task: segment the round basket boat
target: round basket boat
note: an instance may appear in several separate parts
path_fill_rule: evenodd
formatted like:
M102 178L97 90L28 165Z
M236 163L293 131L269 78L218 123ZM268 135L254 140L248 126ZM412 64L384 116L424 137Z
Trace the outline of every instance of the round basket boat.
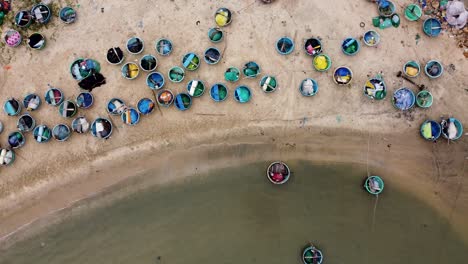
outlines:
M440 137L442 130L441 125L435 121L431 120L427 120L422 123L422 124L420 128L420 133L423 138L430 141L435 141Z
M450 118L442 120L441 125L442 131L442 135L447 139L452 140L456 140L460 138L463 134L463 125L458 119L451 117Z
M187 85L187 90L189 95L193 97L199 97L203 95L205 90L205 87L204 83L200 80L191 80Z
M318 54L322 53L322 45L321 41L317 38L310 38L306 40L304 44L304 49L307 55L314 56L318 55Z
M21 105L19 101L17 99L13 98L10 98L5 101L3 109L8 116L14 116L18 115L21 111Z
M170 81L175 83L179 83L184 80L185 74L185 70L184 72L183 68L176 66L175 66L171 68L168 73L168 77Z
M57 124L52 130L52 135L55 140L60 141L60 142L65 141L69 138L71 134L71 130L70 129L67 125L63 124Z
M37 110L40 107L41 103L41 99L39 95L33 93L31 94L27 94L23 100L23 104L24 108L28 111L33 111Z
M354 38L350 37L347 37L343 42L341 46L343 53L350 56L354 56L355 55L359 52L360 48L360 44L358 40Z
M106 108L109 114L114 115L121 115L126 108L125 102L121 99L119 98L113 98L109 100L107 104L107 108Z
M384 181L378 176L369 176L371 177L367 177L364 182L364 187L367 192L373 195L377 195L381 193L384 189Z
M289 179L291 174L289 168L285 163L280 161L276 161L276 162L271 163L267 169L267 177L271 183L279 185L286 183Z
M420 91L416 96L416 103L418 107L425 108L429 108L433 103L433 98L432 94L428 91L426 90L422 90L424 91Z
M264 92L269 93L274 92L277 88L278 84L276 78L276 77L268 75L265 76L261 78L259 85L260 83L260 86Z
M319 88L318 85L317 81L311 78L305 78L301 83L299 87L299 90L302 95L308 97L313 96L318 93Z
M26 139L22 133L18 131L17 131L10 133L8 136L8 143L10 147L10 148L15 149L19 148L25 145L26 141Z
M36 127L35 127L33 131L34 139L39 143L45 143L49 141L51 139L52 135L51 131L49 127L45 125L40 125Z
M184 68L190 71L194 71L198 69L200 64L200 58L194 53L188 53L183 56L182 63Z
M192 100L190 95L186 93L180 93L176 95L174 102L176 108L182 111L188 110L191 106L192 104Z
M82 116L75 118L72 122L72 130L75 132L80 134L87 133L89 130L90 125L86 118L83 116Z
M228 25L231 23L232 19L232 14L230 10L226 8L219 8L215 13L215 22L219 27L223 27Z
M282 37L276 41L276 49L279 54L283 55L287 55L293 52L294 48L295 47L294 42L291 38L287 37Z
M144 55L140 60L140 66L143 71L149 72L153 71L157 68L158 64L156 57L150 54L146 54L148 55Z
M425 72L427 76L434 79L439 77L442 75L443 71L443 66L439 61L435 60L432 60L428 62L427 63L425 66Z
M125 57L123 51L119 48L121 47L113 47L109 49L106 56L106 59L108 63L113 65L117 65L123 62Z
M221 59L221 53L217 48L213 47L209 47L209 48L205 50L204 57L205 62L210 65L213 65L218 63Z
M384 6L385 5L379 5L378 8L379 15L385 17L391 17L394 13L395 15L396 8L393 2L389 1L386 1L388 4Z
M124 64L121 69L121 73L123 77L129 80L132 80L138 77L139 76L139 72L140 70L137 64L132 62L130 62L125 64Z
M4 126L2 122L0 120L0 134L3 132Z
M314 56L313 61L313 63L314 69L320 72L324 72L330 69L332 62L329 56L325 54L320 54L316 56Z
M91 59L87 59L79 58L77 59L71 63L70 68L70 72L72 76L75 80L80 81L88 77L93 73L96 72L100 72L100 65L98 61Z
M78 110L78 107L74 101L68 100L66 100L62 102L59 107L59 113L62 117L71 118L75 116Z
M442 30L442 25L440 21L438 19L434 18L428 18L430 19L426 19L423 24L423 30L425 34L431 37L435 37L439 36Z
M36 123L33 117L32 117L28 114L24 114L20 116L17 122L17 127L19 131L23 132L27 132L32 131L35 127Z
M364 44L370 47L374 47L378 45L380 41L380 36L377 32L373 30L370 30L366 32L365 33L363 36L363 40Z
M376 78L372 78L368 80L367 80L364 86L364 94L368 97L372 99L379 100L381 100L385 98L387 94L387 88L385 83L382 79Z
M157 100L158 104L165 107L168 107L173 103L174 99L174 95L172 92L172 91L165 89L158 91Z
M234 98L237 102L242 103L246 103L250 101L252 95L250 90L247 86L243 85L236 87L234 94Z
M110 120L105 118L100 118L95 119L92 124L91 127L91 132L94 137L105 139L108 139L111 135L113 131L113 126Z
M172 52L173 46L171 41L163 38L156 41L155 48L158 53L159 54L163 56L167 56Z
M341 67L336 68L333 75L333 79L336 84L341 85L346 85L351 83L353 77L353 73L350 68L343 66L339 66Z
M143 98L138 101L137 106L138 111L143 115L147 115L153 112L155 108L155 102L149 98Z
M15 16L15 25L22 28L26 28L29 27L32 22L33 19L31 14L30 11L24 10L20 10L22 11L17 12Z
M0 165L3 166L8 166L14 163L15 159L15 153L13 150L2 148L0 148Z
M421 68L418 62L413 60L406 62L404 66L403 67L403 71L407 77L416 77L419 75Z
M94 101L94 98L92 94L88 92L81 92L76 98L76 103L79 108L80 108L86 109L92 106Z
M149 74L148 74L146 79L146 83L149 88L153 90L157 90L162 88L164 86L165 82L165 80L163 74L158 72L153 72Z
M224 74L225 80L231 82L235 82L239 80L240 76L240 70L238 68L234 67L231 67L227 69Z
M121 114L121 118L124 123L132 126L137 124L140 120L140 115L138 111L136 109L129 107Z
M257 77L260 73L260 67L256 62L250 61L244 65L243 70L244 75L248 78L253 78Z
M137 37L131 37L133 38L129 38L127 41L126 47L128 52L135 55L138 54L140 54L144 49L144 44L143 40Z
M210 97L216 102L221 102L225 100L228 96L228 91L227 87L223 84L219 83L217 83L213 85L210 90Z
M51 88L47 90L44 97L45 97L45 99L46 103L52 106L57 106L61 104L64 98L63 94L61 90L57 88Z
M28 38L27 43L28 45L31 49L40 50L44 48L46 44L46 40L44 35L41 34L36 32L36 33L31 34Z
M404 14L406 19L410 21L416 21L420 19L422 15L422 10L420 6L416 4L409 4L405 9Z
M210 28L208 31L208 38L209 38L211 42L216 43L221 42L224 36L224 32L221 29L217 28Z
M75 10L71 7L66 6L61 9L60 8L59 16L60 20L64 23L66 24L70 24L75 22L77 18L77 14Z
M22 37L20 33L17 31L12 29L8 29L10 30L7 30L3 38L3 39L7 46L12 47L16 47L20 45L22 41Z
M33 7L31 11L33 18L37 23L44 24L48 23L51 17L52 13L50 9L47 5L41 3L34 6Z
M403 110L403 111L411 109L414 106L416 99L414 92L408 88L404 87L395 91L393 96L392 103L396 109Z
M323 253L313 245L309 245L303 250L302 255L302 260L304 264L322 264L323 260Z

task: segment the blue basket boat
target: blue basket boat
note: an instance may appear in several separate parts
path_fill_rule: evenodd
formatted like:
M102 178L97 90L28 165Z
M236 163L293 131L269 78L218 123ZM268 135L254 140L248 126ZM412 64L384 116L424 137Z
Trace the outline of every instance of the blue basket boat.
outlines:
M35 94L32 93L25 96L25 97L23 100L23 105L26 110L27 108L27 111L32 111L36 110L40 107L41 103L41 99L39 95Z
M129 38L127 41L126 47L128 52L135 55L138 54L140 54L144 49L144 43L142 39L138 37L131 37L133 38Z
M377 32L373 30L370 30L366 32L365 33L363 36L363 40L365 44L366 45L370 47L374 47L378 45L380 41L380 36Z
M32 131L35 127L36 123L33 117L32 117L28 114L24 114L20 116L17 122L17 127L19 131L23 132L27 132Z
M191 80L187 85L187 90L189 95L193 97L198 97L202 96L205 90L205 86L203 82L200 80Z
M52 137L52 133L49 127L45 125L40 125L36 127L35 127L33 131L34 139L39 143L44 143L48 142L51 138Z
M430 60L432 61L427 62L424 69L427 76L434 79L439 77L442 75L443 71L443 66L439 61L435 60Z
M109 120L105 118L100 118L95 119L92 124L91 127L91 132L94 137L105 139L108 139L111 135L113 131L113 126L110 120Z
M76 103L79 108L83 108L86 109L92 106L94 101L93 95L91 93L87 92L81 92L76 98Z
M157 68L158 64L156 57L150 54L146 54L148 55L144 55L140 60L140 66L143 71L149 72L153 71Z
M384 186L384 181L378 176L369 176L371 177L367 177L364 182L364 187L367 192L373 195L377 195L383 192Z
M125 102L122 99L118 98L113 98L109 100L107 104L107 108L106 108L109 114L110 113L112 115L121 115L122 113L126 108Z
M442 120L441 124L442 134L446 139L453 140L458 140L463 134L463 126L461 122L457 119L452 117L445 119Z
M15 149L19 148L25 145L26 141L26 139L23 134L19 131L17 131L10 133L8 136L8 143L10 147L10 148Z
M147 115L153 112L155 108L155 102L149 98L141 98L137 104L137 107L139 112L144 115Z
M57 124L52 130L52 134L53 138L60 142L65 141L69 138L71 134L71 130L70 129L67 125L63 124Z
M192 100L190 95L186 93L180 93L176 95L174 102L176 108L182 111L188 110L191 106L192 104Z
M322 264L323 260L324 257L322 252L317 248L313 245L309 245L305 247L302 253L302 260L304 264Z
M182 59L182 63L184 68L190 71L194 71L198 69L200 64L200 59L197 54L193 53L188 53L184 55Z
M318 93L319 87L317 81L311 78L305 78L301 83L299 87L299 90L302 95L308 97L313 96Z
M218 63L221 59L221 53L217 48L213 47L209 47L209 48L205 50L204 57L205 62L210 65L213 65Z
M425 34L431 37L435 37L439 36L442 30L442 25L440 21L438 19L434 18L428 18L430 19L426 19L423 23L423 30Z
M250 101L252 95L250 90L247 86L243 85L236 87L234 94L234 98L237 102L242 103L246 103Z
M21 111L21 105L19 101L17 99L13 98L10 98L5 101L3 109L8 116L14 116L18 115Z
M396 109L403 110L403 111L411 109L414 105L416 100L416 97L413 91L408 88L404 87L395 91L392 99L392 103Z
M140 120L140 116L139 112L135 109L130 107L126 108L121 115L121 118L124 123L132 126L137 124Z
M210 96L214 101L219 102L224 101L228 96L228 91L227 87L223 84L219 83L217 83L213 85L210 90Z
M155 46L155 48L158 53L159 54L163 56L167 56L172 52L173 48L172 42L169 40L164 38L160 38L162 39L157 40Z
M163 74L158 72L153 72L149 74L148 75L146 79L146 83L149 88L153 90L157 90L160 89L164 86L165 82L165 80Z
M353 78L353 73L349 67L341 66L339 67L337 67L334 72L333 77L334 82L339 85L346 85L350 84Z
M442 130L441 125L435 121L431 120L427 120L422 123L422 124L420 128L420 133L423 138L430 141L435 141L440 137Z
M75 22L77 18L77 14L75 10L71 7L67 6L60 9L59 13L59 17L62 22L66 24L70 24Z
M283 55L287 55L293 52L294 48L295 47L294 42L291 38L287 37L282 37L276 41L276 49L279 54Z

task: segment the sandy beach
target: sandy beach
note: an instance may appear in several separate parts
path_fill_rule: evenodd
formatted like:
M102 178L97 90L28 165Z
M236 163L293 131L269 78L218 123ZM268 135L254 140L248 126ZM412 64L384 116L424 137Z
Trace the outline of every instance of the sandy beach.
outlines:
M188 73L183 82L178 84L167 82L167 88L175 92L185 91L188 80L201 79L210 87L215 82L224 82L224 71L231 66L240 67L252 59L261 65L262 73L277 76L280 89L270 94L264 93L259 86L259 79L241 79L237 84L227 84L231 96L225 102L215 103L206 92L201 98L196 98L190 110L182 112L173 107L157 111L141 120L135 128L123 124L119 117L111 117L115 129L111 139L101 140L88 135L75 134L66 142L35 143L31 133L26 134L28 144L16 151L17 159L13 166L0 168L0 237L3 242L14 237L15 232L33 221L134 176L151 171L157 172L153 184L161 184L215 168L238 165L260 160L304 159L313 161L368 164L371 171L380 175L390 184L409 192L431 205L447 218L468 243L468 225L463 221L468 215L468 194L466 190L468 145L466 135L455 143L440 139L436 144L423 140L419 134L420 124L427 119L439 120L441 116L455 116L466 125L468 121L467 61L453 39L447 33L435 39L425 36L421 29L422 22L408 22L402 16L401 27L378 30L383 40L377 48L363 47L357 56L345 56L340 49L341 40L349 36L359 38L367 30L374 29L371 20L377 13L375 5L366 1L357 2L338 0L324 2L303 0L277 1L269 6L256 1L188 1L182 0L160 1L112 1L84 0L71 3L79 13L77 22L70 25L61 24L56 17L40 31L47 37L47 47L40 51L31 50L24 45L13 49L1 45L0 96L3 101L9 97L23 98L29 91L43 96L49 84L61 88L67 98L73 98L81 91L69 72L69 65L77 56L99 60L108 83L92 91L96 101L93 108L78 112L91 120L99 116L109 118L104 105L113 97L119 97L132 107L143 97L154 98L142 74L134 81L125 80L120 73L120 67L107 64L104 57L111 46L124 47L128 37L139 36L146 42L144 54L156 54L153 41L162 37L170 38L176 47L169 57L157 56L159 63L157 71L166 74L172 66L180 65L183 54L192 51L201 55L207 47L215 46L224 52L222 61L214 66L203 63L197 71ZM432 80L422 74L413 80L425 84L436 100L428 110L417 108L405 113L397 111L391 104L391 93L401 87L418 88L395 76L405 62L413 59L423 62L433 59L441 60L446 70L441 78ZM312 59L304 53L301 45L305 39L312 36L321 37L325 52L333 61L332 69L340 65L350 66L355 77L349 87L339 87L332 82L332 70L325 73L316 72L312 66ZM218 44L211 43L207 37L208 29L215 26L213 16L216 9L223 6L233 10L233 23L225 28L226 39ZM390 92L384 101L373 101L363 95L363 86L367 78L382 72ZM36 111L31 113L38 123L53 126L59 123L71 124L71 120L60 117L56 108L44 104ZM299 83L306 77L316 78L320 87L319 94L310 98L303 97L298 90ZM295 40L296 50L288 56L278 55L273 44L281 36L289 36ZM251 87L254 96L249 104L238 104L232 97L233 90L239 83ZM7 142L8 133L16 130L16 119L2 112L0 118L5 127L0 140ZM400 14L408 1L394 1ZM126 54L126 61L137 61L142 56ZM54 5L64 6L70 1L56 1ZM414 40L417 33L422 37L419 41ZM12 24L6 21L3 30Z

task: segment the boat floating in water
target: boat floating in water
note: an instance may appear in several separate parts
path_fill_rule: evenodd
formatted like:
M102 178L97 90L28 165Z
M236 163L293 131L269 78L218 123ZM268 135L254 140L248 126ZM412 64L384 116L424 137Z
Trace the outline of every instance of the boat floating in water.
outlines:
M285 163L280 161L276 161L276 162L271 163L267 169L267 178L274 184L280 185L285 183L289 180L290 176L291 173L289 168Z
M370 176L368 177L367 177L364 183L364 187L366 191L373 195L376 195L381 194L384 188L384 181L378 176Z
M107 139L111 136L113 130L113 126L110 120L109 120L105 118L100 118L95 119L92 124L91 127L91 132L93 136L98 138Z
M28 114L24 114L20 116L17 122L17 127L19 131L23 132L27 132L32 131L35 127L35 121L33 117L32 117Z
M304 264L321 264L323 261L323 253L317 248L313 245L311 244L307 246L306 246L303 251L302 254L302 260Z
M457 119L453 117L448 117L450 118L444 119L441 121L442 135L447 139L452 140L456 140L460 138L463 134L463 126L461 122Z
M51 131L49 127L45 125L40 125L34 128L33 133L35 140L39 143L44 143L49 141L52 136L52 135Z
M89 130L90 125L86 118L83 116L82 116L75 118L72 122L72 130L75 132L80 134L87 133Z
M441 125L435 121L433 120L427 120L422 123L420 130L420 133L423 138L430 141L435 141L440 137L442 130Z
M13 163L15 159L15 152L12 150L7 149L3 148L0 148L0 165L3 166L7 166L13 164Z

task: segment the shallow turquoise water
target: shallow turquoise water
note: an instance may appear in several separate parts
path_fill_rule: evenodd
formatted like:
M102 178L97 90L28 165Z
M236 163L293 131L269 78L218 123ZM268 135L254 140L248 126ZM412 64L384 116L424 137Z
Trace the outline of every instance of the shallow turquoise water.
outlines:
M152 187L145 191L134 194L101 208L88 211L50 228L45 232L15 245L5 252L0 252L0 263L5 264L33 263L37 264L110 263L217 263L300 263L301 250L310 240L322 250L325 256L325 263L363 264L368 263L388 264L393 263L465 263L468 258L468 250L456 236L446 222L429 207L407 194L399 192L387 180L384 193L379 197L374 221L373 213L376 199L362 190L362 180L366 172L364 167L337 165L316 165L306 162L288 161L294 175L285 186L274 186L265 178L265 170L268 164L263 163L215 171L209 174L190 178L183 183L160 187Z

